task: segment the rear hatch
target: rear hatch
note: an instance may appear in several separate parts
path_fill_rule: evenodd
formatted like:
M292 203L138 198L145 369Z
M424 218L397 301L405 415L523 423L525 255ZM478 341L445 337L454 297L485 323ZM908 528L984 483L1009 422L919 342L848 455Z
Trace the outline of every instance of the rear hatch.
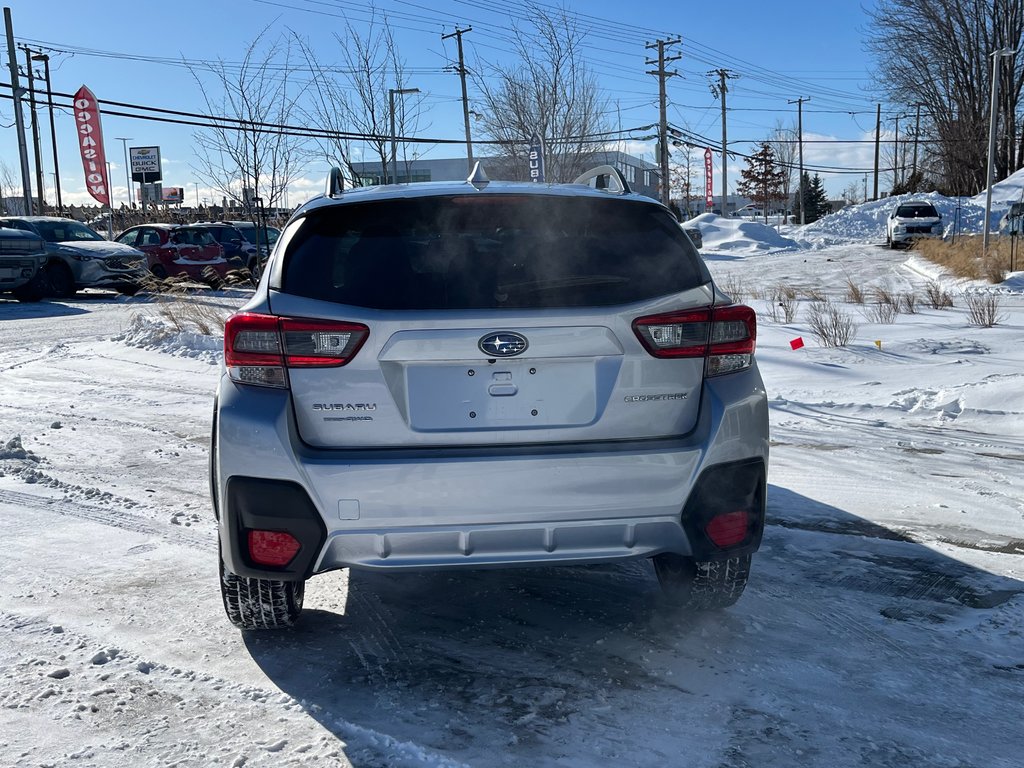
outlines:
M274 315L302 320L282 322L286 348L295 341L299 364L287 370L298 429L304 442L322 448L409 446L504 445L655 438L685 434L696 424L705 362L703 356L655 355L667 334L675 334L675 345L691 349L708 341L707 307L713 302L709 275L693 246L670 215L656 203L591 194L468 193L336 205L314 210L288 227L282 265L269 298ZM343 365L315 363L320 347L346 349Z

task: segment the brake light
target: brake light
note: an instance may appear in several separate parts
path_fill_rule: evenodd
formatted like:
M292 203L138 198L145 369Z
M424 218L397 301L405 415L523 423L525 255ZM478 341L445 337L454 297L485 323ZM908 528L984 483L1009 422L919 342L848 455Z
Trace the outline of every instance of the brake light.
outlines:
M288 388L286 368L339 367L349 363L369 335L369 329L362 324L295 318L286 318L255 313L239 313L229 318L226 324L224 342L225 364L230 377L238 383L279 388Z
M756 342L756 314L752 308L741 304L707 309L669 313L638 318L633 323L633 328L639 340L651 355L658 358L706 358L706 376L716 376L743 370L751 366Z

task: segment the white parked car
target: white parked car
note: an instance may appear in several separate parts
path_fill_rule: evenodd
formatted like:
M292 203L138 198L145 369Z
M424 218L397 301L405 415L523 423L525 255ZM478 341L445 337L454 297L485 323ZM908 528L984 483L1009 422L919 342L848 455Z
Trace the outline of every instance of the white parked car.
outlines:
M929 201L909 201L898 205L893 210L887 220L886 243L890 248L895 248L901 245L909 245L917 239L932 237L942 237L943 231L943 225L941 215Z

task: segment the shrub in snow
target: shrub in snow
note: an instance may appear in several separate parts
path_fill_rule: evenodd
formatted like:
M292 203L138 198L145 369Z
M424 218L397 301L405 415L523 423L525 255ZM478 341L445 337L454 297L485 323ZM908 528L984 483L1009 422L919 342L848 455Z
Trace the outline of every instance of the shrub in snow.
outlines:
M899 295L899 298L901 310L907 314L916 314L917 312L918 297L916 293L911 291Z
M846 301L850 303L863 304L865 299L863 289L852 280L851 278L847 277L846 282L847 289L846 294Z
M779 284L770 290L766 303L767 314L773 322L780 322L791 323L795 320L798 308L797 293L795 288L783 284Z
M810 305L808 312L808 323L811 331L821 346L830 347L842 347L850 343L856 335L856 326L852 317L827 300L823 302L815 302Z
M970 323L981 327L992 327L1004 319L999 313L1000 303L998 295L987 293L971 293L964 296L968 311Z
M953 302L952 298L941 286L938 282L932 281L925 287L926 299L929 306L934 309L945 309L953 306Z

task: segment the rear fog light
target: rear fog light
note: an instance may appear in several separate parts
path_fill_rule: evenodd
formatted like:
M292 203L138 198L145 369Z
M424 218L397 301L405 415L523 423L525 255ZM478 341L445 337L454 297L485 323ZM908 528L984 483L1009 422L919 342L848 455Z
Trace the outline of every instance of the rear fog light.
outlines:
M301 548L299 541L289 533L280 531L250 530L248 534L248 546L250 558L255 565L285 567L295 556Z
M723 549L739 544L747 537L748 527L748 512L740 510L715 516L707 525L705 529L708 536L715 545Z

